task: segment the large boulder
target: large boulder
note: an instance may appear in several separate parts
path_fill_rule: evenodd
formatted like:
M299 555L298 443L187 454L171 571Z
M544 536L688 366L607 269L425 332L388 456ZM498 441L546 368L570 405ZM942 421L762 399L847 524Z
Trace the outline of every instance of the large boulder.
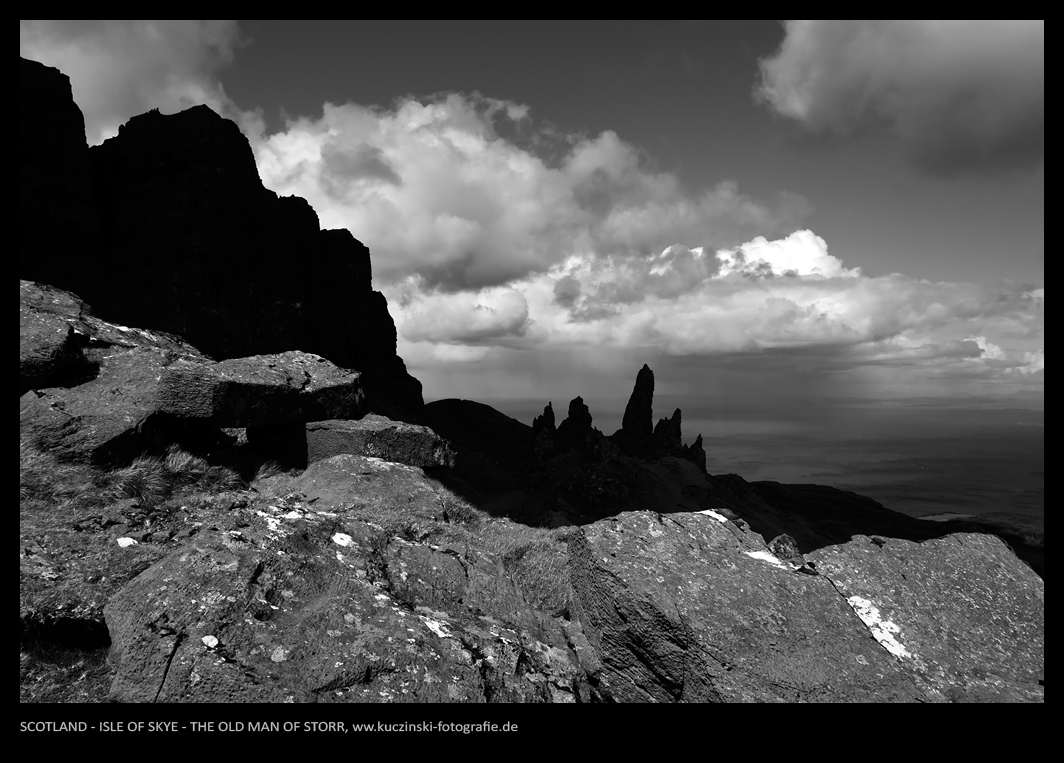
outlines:
M569 702L590 697L585 680L588 647L576 623L540 612L520 589L497 556L467 544L421 541L406 496L436 492L419 470L374 459L340 455L314 466L300 479L281 478L263 486L263 496L225 524L204 523L204 530L126 586L104 608L117 672L110 695L115 701L172 702ZM357 490L363 501L342 498L353 480L364 488L373 482L385 487L376 500Z
M308 462L312 463L342 454L370 456L423 468L454 467L455 456L448 443L427 427L397 422L371 413L360 420L336 420L312 422L305 426Z
M294 351L273 355L255 356L215 362L180 360L168 366L159 380L156 407L159 412L181 420L192 420L219 427L251 427L349 417L355 418L363 414L364 393L360 374L340 368L321 357L308 353Z
M20 433L41 448L57 452L72 460L88 460L103 466L127 462L144 452L162 446L167 438L166 423L155 417L155 389L167 358L149 350L134 348L97 353L99 368L96 377L80 385L27 391L20 399Z
M1005 543L991 534L954 534L918 543L894 538L856 536L850 542L817 550L807 557L854 609L879 641L913 672L924 693L936 700L961 701L1040 701L1044 694L1044 584L1031 568L1019 561Z
M921 549L916 543L899 546L878 565L865 565L867 539L856 539L856 546L822 550L813 567L785 563L769 551L761 537L715 510L696 514L628 513L587 526L570 540L570 564L577 609L586 636L601 660L601 671L590 678L600 695L618 701L848 701L1041 700L1043 673L1042 582L1017 559L1002 553L997 541L957 535ZM943 568L960 561L960 572L946 575ZM935 560L947 546L957 551Z
M20 379L23 387L20 402L20 434L44 449L54 450L74 460L88 460L102 465L128 461L146 450L161 447L178 435L173 423L156 416L156 387L165 367L180 360L207 362L204 356L181 339L165 334L113 324L93 316L84 302L74 294L23 280L20 285Z
M375 413L356 420L329 420L256 427L248 427L247 432L248 443L269 458L286 468L305 468L309 465L342 454L366 456L428 469L454 467L455 455L446 441L427 427L394 421Z
M408 374L396 351L396 332L384 296L372 289L369 250L345 231L321 231L315 211L302 198L278 196L261 185L251 146L235 124L201 105L170 116L154 111L132 118L115 137L94 148L86 148L82 116L70 96L69 80L57 70L22 60L22 164L20 276L74 291L91 303L101 317L114 322L178 334L214 358L227 359L301 349L363 373L370 399L387 414L415 418L423 405L420 383Z

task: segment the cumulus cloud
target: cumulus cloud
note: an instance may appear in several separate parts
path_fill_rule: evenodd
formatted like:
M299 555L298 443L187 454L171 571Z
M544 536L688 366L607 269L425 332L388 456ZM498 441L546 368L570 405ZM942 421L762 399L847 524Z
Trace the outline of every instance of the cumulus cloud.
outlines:
M527 106L481 96L452 93L425 100L404 99L389 109L327 104L320 119L302 118L290 122L285 130L253 141L264 183L277 193L303 195L315 207L325 227L347 227L374 252L374 273L380 284L393 284L416 274L428 289L452 291L499 286L534 273L543 273L578 250L621 259L646 257L679 239L713 247L734 246L760 232L783 232L808 211L808 205L797 196L783 194L771 204L746 197L731 180L697 192L685 188L674 174L650 170L641 153L610 130L590 138L537 130ZM536 144L561 141L564 149L549 159L536 150Z
M843 134L878 123L887 124L924 168L946 174L968 171L992 172L1037 166L1044 162L1044 21L788 21L785 38L775 55L761 61L761 79L757 94L782 116L792 118L814 132L831 131Z
M517 290L494 288L475 293L465 292L454 294L416 294L405 301L403 306L405 315L401 330L403 337L411 341L443 342L453 344L494 344L503 342L507 337L519 337L525 335L529 322L528 305L523 295Z
M83 21L20 21L20 55L60 69L70 77L74 97L85 115L87 138L90 144L96 144L116 134L119 126L132 116L156 107L168 114L197 104L207 104L226 116L247 118L233 107L216 78L215 72L231 61L240 38L235 21L110 21L87 20Z
M739 246L714 252L674 244L648 257L614 257L575 253L547 271L511 281L508 291L490 290L438 293L420 302L396 292L392 303L401 334L401 349L429 369L443 357L431 345L477 348L463 359L483 361L491 356L485 349L569 351L573 357L585 353L643 357L716 358L715 363L769 373L848 373L862 368L891 367L937 379L1012 379L1044 373L1044 290L1021 286L991 287L977 284L925 281L896 274L874 277L847 267L813 231L801 230L774 241L760 236ZM514 307L500 310L502 292Z

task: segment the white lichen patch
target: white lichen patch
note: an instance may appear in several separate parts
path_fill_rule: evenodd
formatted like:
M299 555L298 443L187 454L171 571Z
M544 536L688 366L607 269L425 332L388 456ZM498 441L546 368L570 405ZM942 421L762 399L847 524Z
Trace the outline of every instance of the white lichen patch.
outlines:
M262 511L257 511L256 514L265 519L269 533L279 533L281 526L281 520Z
M440 638L448 638L452 635L444 623L422 615L421 618L427 627Z
M712 509L702 510L696 513L711 517L719 522L724 523L728 521L726 517Z
M211 635L206 636L202 637L201 641L207 648L213 649L218 646L219 641L215 636Z
M894 637L900 633L900 628L894 623L881 618L878 608L873 605L871 601L858 596L852 596L847 599L848 603L862 621L870 630L874 638L892 654L898 657L912 657L911 653Z
M303 515L300 511L293 510L283 515L283 518L291 520L294 520L303 518Z
M138 544L138 541L130 537L121 537L117 539L118 545L123 548L129 547Z
M353 538L347 534L338 532L332 536L331 541L343 547L351 546L354 542Z
M788 567L781 562L781 560L771 553L767 551L746 551L745 554L750 557L758 560L766 562L776 567L783 569L788 569Z

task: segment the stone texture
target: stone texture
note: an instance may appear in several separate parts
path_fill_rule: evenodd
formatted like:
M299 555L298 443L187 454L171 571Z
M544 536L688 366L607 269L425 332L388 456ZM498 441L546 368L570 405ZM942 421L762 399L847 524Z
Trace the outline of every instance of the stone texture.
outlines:
M916 701L924 698L899 663L867 635L856 615L825 579L796 574L768 553L760 536L705 514L660 515L645 511L625 514L587 526L570 540L571 574L584 633L602 661L602 670L591 682L603 694L623 702Z
M894 538L857 536L847 543L816 550L808 555L820 573L830 578L841 595L874 610L880 621L895 625L885 633L906 653L900 660L915 674L918 684L932 699L951 701L1043 701L1044 693L1044 617L1044 582L997 537L983 534L954 534L917 543Z
M73 460L89 460L100 465L126 463L144 451L163 447L167 441L176 436L164 422L154 416L155 388L167 358L151 350L135 348L98 353L99 373L88 382L70 388L52 388L26 392L20 399L20 434L45 449L56 451Z
M635 386L624 413L622 421L622 431L635 438L642 438L649 437L653 434L652 409L654 386L654 376L652 371L645 363L637 375Z
M219 427L251 427L359 416L363 413L364 395L360 374L337 367L323 358L309 353L293 351L279 354L232 359L214 363L190 360L180 360L168 366L160 379L156 407L159 412L181 420L192 420Z
M586 637L601 659L601 672L589 678L596 690L618 701L1044 701L1044 585L1038 577L993 536L960 534L918 543L892 539L857 537L847 544L821 549L805 557L811 562L798 570L800 555L786 564L768 549L760 536L716 510L695 514L627 513L589 525L570 538L570 564L578 614ZM778 551L794 551L793 539L779 538L773 542Z
M371 414L359 420L334 420L313 422L306 425L307 459L310 464L341 454L364 455L423 468L453 468L455 457L447 442L427 427L396 422L379 415Z
M417 539L416 520L401 538L384 529L389 517L410 516L405 496L434 493L420 470L367 458L339 456L316 465L298 480L276 479L263 487L264 497L240 512L239 532L209 527L130 583L107 604L105 611L117 673L111 691L112 700L132 702L569 702L590 697L585 678L589 649L576 623L536 612L494 555L463 546L434 545ZM364 488L373 481L385 486L381 501L365 502L340 498L354 478ZM299 495L284 492L298 485Z
M78 338L72 326L56 316L33 312L20 306L20 395L31 389L48 386L63 373L76 367L84 362Z
M420 383L408 374L396 351L396 332L383 295L372 290L369 251L346 231L321 231L315 213L302 198L280 197L261 186L250 145L235 124L201 105L170 116L153 111L133 118L120 128L119 135L92 149L86 147L82 114L70 98L69 80L56 70L22 60L22 159L20 276L74 291L92 304L103 319L178 334L213 357L224 359L282 352L297 348L326 357L341 367L362 371L369 396L386 412L415 418L423 404Z

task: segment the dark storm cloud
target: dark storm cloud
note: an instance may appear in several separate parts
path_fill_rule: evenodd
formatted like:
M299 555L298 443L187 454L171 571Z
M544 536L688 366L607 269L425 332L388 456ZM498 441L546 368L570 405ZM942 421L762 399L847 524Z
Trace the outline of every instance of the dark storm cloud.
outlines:
M776 54L761 61L761 80L757 95L782 115L796 120L812 131L845 134L884 123L900 139L915 162L929 172L948 175L971 173L994 174L1035 167L1044 163L1044 21L788 21L785 38Z

